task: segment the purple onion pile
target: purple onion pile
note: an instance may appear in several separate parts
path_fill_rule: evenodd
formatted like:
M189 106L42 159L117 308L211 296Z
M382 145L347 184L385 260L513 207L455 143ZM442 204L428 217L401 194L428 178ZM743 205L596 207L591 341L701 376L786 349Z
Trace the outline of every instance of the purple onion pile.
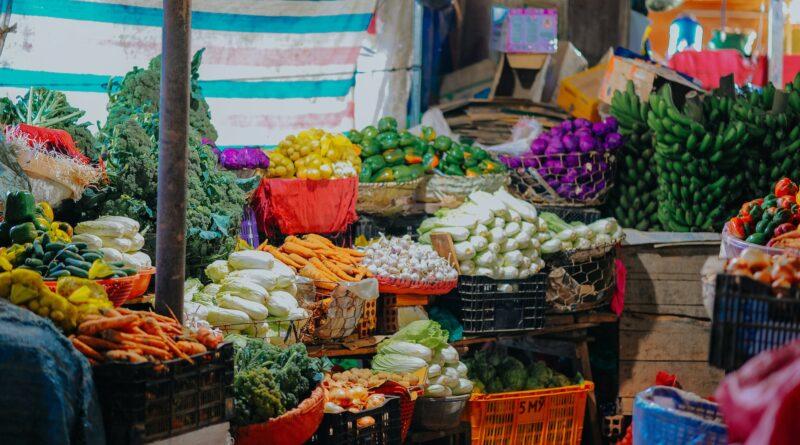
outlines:
M618 126L615 118L609 117L601 122L593 123L584 119L567 120L538 136L531 144L530 152L517 157L505 156L499 157L507 167L514 169L523 168L527 170L534 169L541 176L560 198L572 201L586 201L595 200L604 193L612 178L611 162L617 149L622 146L623 138L617 131Z
M261 168L265 169L269 167L269 157L262 149L254 147L246 147L239 149L225 149L219 152L219 162L224 168L230 170L253 169Z

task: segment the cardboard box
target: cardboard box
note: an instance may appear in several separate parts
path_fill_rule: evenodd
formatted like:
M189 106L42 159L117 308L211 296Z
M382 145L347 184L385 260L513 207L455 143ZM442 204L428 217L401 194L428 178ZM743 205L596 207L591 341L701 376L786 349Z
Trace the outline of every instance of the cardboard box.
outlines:
M490 93L496 69L496 63L490 59L486 59L482 61L468 66L448 74L443 77L439 95L440 102L450 102L460 100L475 98L486 98Z
M628 80L632 80L637 94L642 100L647 100L651 92L659 88L666 83L671 83L673 92L673 98L678 106L682 105L686 94L691 90L705 92L700 86L686 79L675 71L663 66L641 60L625 58L620 56L614 56L610 60L604 76L599 96L600 101L610 104L614 92L618 90L624 91Z
M595 122L599 121L600 117L598 108L600 101L598 97L605 72L607 68L607 64L600 64L589 69L563 79L559 87L556 100L557 105L570 113L573 117L586 119Z
M544 76L539 74L549 65L552 56L548 54L503 54L497 66L489 98L500 97L510 97L526 99L538 102L541 98L544 85Z
M556 52L558 39L557 33L558 23L558 12L554 9L528 8L508 8L501 6L492 6L492 31L490 48L496 51L511 53L538 53L551 54Z

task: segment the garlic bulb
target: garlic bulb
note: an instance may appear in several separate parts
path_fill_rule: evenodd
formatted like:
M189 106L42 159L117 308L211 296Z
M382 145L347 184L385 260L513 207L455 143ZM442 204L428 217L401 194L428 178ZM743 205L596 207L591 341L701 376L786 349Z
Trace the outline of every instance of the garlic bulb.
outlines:
M438 282L456 279L458 275L456 270L443 258L438 255L429 245L425 245L414 242L409 235L401 237L388 237L383 236L366 248L363 263L374 275L390 278L428 282Z

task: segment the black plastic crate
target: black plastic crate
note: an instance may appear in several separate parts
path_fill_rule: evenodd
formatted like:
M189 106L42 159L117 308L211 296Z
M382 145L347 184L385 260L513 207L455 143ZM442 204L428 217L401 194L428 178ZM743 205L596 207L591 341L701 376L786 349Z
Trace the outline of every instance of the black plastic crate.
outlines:
M560 268L566 273L559 284L573 289L568 298L559 297L549 303L559 312L574 312L595 309L609 303L616 287L616 270L617 248L612 246L605 250L599 249L589 249L592 251L574 251L560 252L543 256L548 273ZM554 286L558 280L557 276L551 276L549 285Z
M308 444L319 445L401 445L401 417L400 398L395 396L386 396L386 403L381 407L355 413L351 413L346 411L339 414L325 414L320 426ZM366 417L374 418L374 425L358 428L358 420Z
M183 360L174 360L163 363L163 367L152 363L131 364L127 363L112 363L95 366L92 371L103 413L107 443L139 444L170 437L229 420L233 413L233 345L228 343L215 350L193 356L193 364Z
M496 280L481 276L460 276L457 291L460 301L461 323L466 334L482 334L534 330L543 328L545 323L547 275L540 272L525 279L505 280Z
M739 368L748 360L761 352L780 347L800 337L800 296L797 288L792 289L788 296L781 298L774 296L769 286L746 277L721 274L717 275L709 355L709 363L726 371L732 371Z

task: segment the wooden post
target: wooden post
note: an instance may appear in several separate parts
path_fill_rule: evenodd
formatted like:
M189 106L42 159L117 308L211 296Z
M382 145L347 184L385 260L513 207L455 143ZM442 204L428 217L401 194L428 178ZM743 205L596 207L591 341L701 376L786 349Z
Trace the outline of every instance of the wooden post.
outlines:
M183 285L185 278L185 268L188 147L187 143L189 100L191 8L191 0L163 0L161 93L159 111L160 118L156 248L156 308L158 312L167 315L171 312L182 322L183 296Z

